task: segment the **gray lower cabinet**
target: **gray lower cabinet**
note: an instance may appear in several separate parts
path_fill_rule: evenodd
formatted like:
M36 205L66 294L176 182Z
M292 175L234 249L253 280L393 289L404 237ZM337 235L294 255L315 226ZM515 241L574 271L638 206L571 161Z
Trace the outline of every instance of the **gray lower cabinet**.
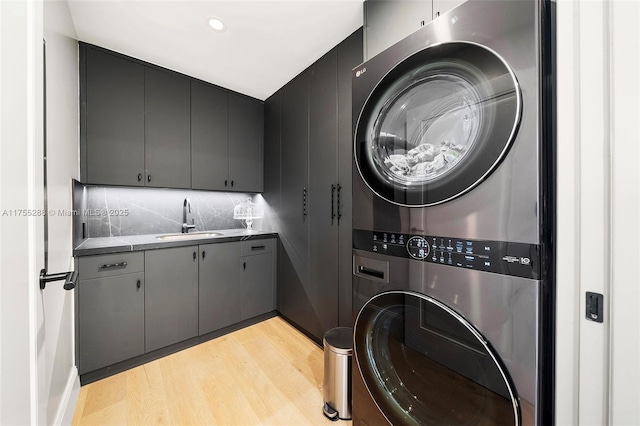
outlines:
M76 264L80 279L76 290L77 304L77 355L79 374L84 375L180 342L210 333L272 311L276 309L276 263L277 238L267 238L254 240L231 242L113 254L77 257Z
M77 353L79 374L83 374L144 354L144 308L145 298L144 253L127 253L114 255L94 256L79 259L77 263L80 279L76 289L77 303Z
M200 255L199 268L199 335L203 335L241 321L240 251L240 242L231 242L229 243L211 244L199 246Z
M241 285L242 292L241 299L241 319L243 320L252 318L256 316L270 312L276 309L275 273L276 258L275 251L276 243L276 239L267 239L263 240L254 240L242 242L242 262Z
M145 278L146 282L145 299L145 351L148 352L183 341L198 335L198 246L151 250L145 251Z

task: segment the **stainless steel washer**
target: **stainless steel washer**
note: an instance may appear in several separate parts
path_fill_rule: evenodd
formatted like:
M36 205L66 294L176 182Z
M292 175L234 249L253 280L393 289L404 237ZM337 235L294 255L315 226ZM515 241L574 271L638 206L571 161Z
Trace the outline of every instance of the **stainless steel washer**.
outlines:
M521 0L470 0L353 70L353 115L356 119L354 137L353 200L354 255L353 302L354 323L353 424L479 424L540 425L553 423L554 327L554 284L553 245L555 152L554 139L553 55L554 5L551 1Z

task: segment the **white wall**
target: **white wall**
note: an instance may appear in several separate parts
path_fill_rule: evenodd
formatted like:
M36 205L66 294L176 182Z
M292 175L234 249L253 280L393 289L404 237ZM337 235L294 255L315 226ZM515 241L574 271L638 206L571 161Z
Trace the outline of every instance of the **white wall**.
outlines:
M556 419L558 425L640 425L640 317L638 313L640 264L640 159L638 145L640 133L640 31L640 6L639 2L616 0L558 0L558 214L557 389ZM602 293L604 297L604 323L585 320L585 295L587 291Z
M71 178L79 179L79 140L78 49L75 30L66 0L45 0L43 9L44 35L46 43L46 69L48 188L48 208L57 214L48 214L49 224L49 271L53 273L73 270L72 245L72 216L61 216L58 212L72 210L72 195ZM46 331L45 339L47 387L46 397L47 409L47 424L61 424L67 408L72 412L77 398L72 391L74 384L79 388L74 357L74 291L64 291L61 282L49 284L43 294L44 315Z

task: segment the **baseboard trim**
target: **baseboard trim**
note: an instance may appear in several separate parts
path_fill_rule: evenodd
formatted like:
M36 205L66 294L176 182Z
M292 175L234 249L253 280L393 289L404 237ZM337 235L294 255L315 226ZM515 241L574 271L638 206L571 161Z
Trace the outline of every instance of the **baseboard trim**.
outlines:
M79 396L80 388L80 381L78 372L75 366L71 370L62 397L60 406L58 408L53 424L56 426L71 425L73 417Z

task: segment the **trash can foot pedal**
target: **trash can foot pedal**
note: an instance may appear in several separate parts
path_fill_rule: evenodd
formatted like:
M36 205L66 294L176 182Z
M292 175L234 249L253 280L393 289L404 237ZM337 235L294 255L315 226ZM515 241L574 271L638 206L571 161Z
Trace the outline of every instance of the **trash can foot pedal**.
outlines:
M329 419L333 421L337 421L338 419L338 411L337 411L331 407L328 403L325 403L323 407L323 412L325 416Z

